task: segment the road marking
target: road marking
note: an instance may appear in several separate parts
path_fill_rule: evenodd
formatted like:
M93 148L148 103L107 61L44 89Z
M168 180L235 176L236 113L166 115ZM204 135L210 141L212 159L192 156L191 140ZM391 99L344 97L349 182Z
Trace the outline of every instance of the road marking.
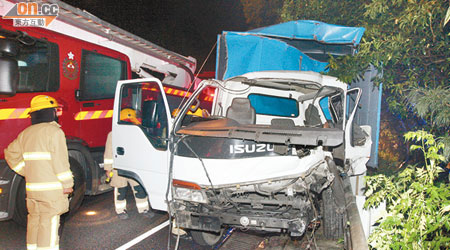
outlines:
M132 240L116 249L117 250L125 250L133 246L146 238L159 231L170 224L168 220L164 222L148 231Z

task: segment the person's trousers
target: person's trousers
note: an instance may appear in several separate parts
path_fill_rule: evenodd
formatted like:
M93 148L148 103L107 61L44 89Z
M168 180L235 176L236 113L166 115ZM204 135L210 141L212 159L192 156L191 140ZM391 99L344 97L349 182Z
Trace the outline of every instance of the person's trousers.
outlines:
M132 189L136 204L137 209L139 213L143 213L149 210L149 205L147 196L145 191L141 185L139 183L132 179L127 179L128 184L129 184ZM115 187L114 190L114 200L116 213L119 214L126 212L126 205L127 207L126 200L127 186L123 187Z
M58 231L60 223L60 215L68 210L68 200L46 201L40 201L27 198L28 221L27 224L27 250L35 250L44 249L55 250L59 249L59 240Z

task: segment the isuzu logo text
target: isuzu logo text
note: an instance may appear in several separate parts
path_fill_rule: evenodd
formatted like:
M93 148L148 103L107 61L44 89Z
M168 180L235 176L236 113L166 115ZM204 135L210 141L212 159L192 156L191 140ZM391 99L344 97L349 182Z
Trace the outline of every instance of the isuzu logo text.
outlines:
M252 144L250 145L230 145L230 153L233 154L251 153L268 152L274 151L274 146L270 144Z
M59 6L56 4L51 4L45 3L39 4L35 2L21 2L14 5L12 9L2 18L7 19L13 19L13 25L16 27L46 27L58 16L59 10Z

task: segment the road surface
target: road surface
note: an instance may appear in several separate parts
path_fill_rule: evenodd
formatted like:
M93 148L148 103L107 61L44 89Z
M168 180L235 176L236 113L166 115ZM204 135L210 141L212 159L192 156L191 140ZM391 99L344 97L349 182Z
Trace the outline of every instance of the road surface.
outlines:
M105 250L112 249L122 250L127 249L168 249L169 240L170 236L170 249L175 249L176 238L168 234L168 217L166 213L157 212L155 217L147 218L138 214L129 190L127 207L130 217L126 220L120 220L115 214L113 202L113 191L95 196L86 196L82 205L75 215L65 220L62 230L62 236L60 240L60 249L82 250L97 249ZM286 249L343 249L343 245L332 241L325 241L316 236L315 242L311 236L313 232L309 231L302 239L294 239L276 234L272 234L252 232L243 232L236 229L230 235L217 249L223 250ZM26 243L26 228L18 225L12 221L0 222L0 250L25 249ZM211 248L198 245L189 239L180 239L178 249L187 250L191 249L200 250Z

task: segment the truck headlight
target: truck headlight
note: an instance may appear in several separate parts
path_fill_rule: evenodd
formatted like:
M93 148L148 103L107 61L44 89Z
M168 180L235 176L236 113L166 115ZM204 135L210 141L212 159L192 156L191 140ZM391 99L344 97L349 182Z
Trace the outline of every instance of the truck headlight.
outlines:
M173 180L174 196L175 199L185 200L188 201L200 203L207 203L208 201L205 194L197 184L178 180Z

